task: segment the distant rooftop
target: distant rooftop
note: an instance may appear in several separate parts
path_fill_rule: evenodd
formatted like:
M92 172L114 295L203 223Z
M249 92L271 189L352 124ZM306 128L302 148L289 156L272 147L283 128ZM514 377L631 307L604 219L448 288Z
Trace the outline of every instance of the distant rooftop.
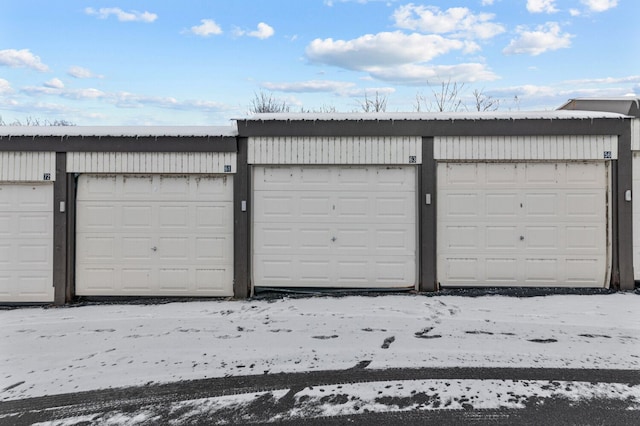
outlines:
M578 98L572 99L563 105L559 107L559 110L605 111L623 114L640 118L640 98L632 96L626 97L598 98Z
M136 137L237 137L237 130L234 122L233 125L227 126L0 126L0 137L38 136L43 137L51 136L59 137Z

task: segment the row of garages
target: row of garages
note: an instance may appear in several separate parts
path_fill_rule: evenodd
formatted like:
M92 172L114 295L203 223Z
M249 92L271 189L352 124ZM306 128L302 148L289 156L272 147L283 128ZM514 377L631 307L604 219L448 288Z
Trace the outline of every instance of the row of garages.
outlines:
M640 186L640 125L629 115L579 111L507 114L264 115L241 120L229 128L2 128L0 138L0 302L68 302L77 297L145 296L247 297L257 288L323 288L436 290L442 287L618 287L629 290L640 277L640 206L631 209L631 185Z

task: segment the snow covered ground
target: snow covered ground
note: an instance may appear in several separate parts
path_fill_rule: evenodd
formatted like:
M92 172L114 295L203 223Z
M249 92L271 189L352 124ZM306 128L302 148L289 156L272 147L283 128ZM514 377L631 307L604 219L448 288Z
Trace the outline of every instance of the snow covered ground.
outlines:
M558 295L523 298L500 296L471 297L406 295L295 298L270 300L184 302L155 305L99 305L57 308L29 308L0 311L0 401L89 390L235 375L259 375L267 373L348 369L369 360L368 370L395 367L520 367L640 369L640 294L619 293L596 295ZM589 391L629 395L640 401L640 387L602 390L594 385ZM566 386L550 389L547 385L531 383L545 392L561 392ZM465 386L480 391L488 386L470 381ZM422 389L424 384L407 383L403 389ZM369 398L366 390L353 388L365 399ZM308 399L315 397L314 391L306 389ZM502 381L500 386L522 386ZM589 392L575 384L581 395ZM432 386L443 387L434 380Z

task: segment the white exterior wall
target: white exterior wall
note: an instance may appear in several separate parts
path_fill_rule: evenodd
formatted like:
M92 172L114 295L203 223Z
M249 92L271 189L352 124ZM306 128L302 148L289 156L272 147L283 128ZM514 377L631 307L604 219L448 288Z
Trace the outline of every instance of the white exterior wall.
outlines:
M217 152L210 153L174 152L143 153L139 152L73 152L67 154L67 173L163 173L167 174L176 173L210 174L221 173L236 173L237 159L236 153L226 152L221 153Z
M248 159L249 164L312 164L362 165L367 164L422 164L422 137L253 137L249 138Z
M528 160L606 160L618 158L618 141L616 135L578 135L574 136L519 136L467 137L463 136L453 137L435 137L434 142L434 156L436 160L501 160L505 161Z
M55 181L56 175L55 152L9 152L0 152L0 181L11 182L35 182L48 180ZM49 174L49 179L45 179L45 174Z
M631 125L631 149L634 151L640 151L640 118L632 120Z

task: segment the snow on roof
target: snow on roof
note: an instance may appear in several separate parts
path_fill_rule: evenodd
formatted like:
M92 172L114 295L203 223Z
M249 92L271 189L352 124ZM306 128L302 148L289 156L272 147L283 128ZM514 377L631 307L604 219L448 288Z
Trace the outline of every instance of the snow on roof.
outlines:
M233 125L227 126L0 126L0 137L38 136L43 137L49 136L62 137L73 137L77 136L88 137L203 137L211 136L212 137L233 137L237 136L237 129L234 121Z
M421 112L369 113L269 113L256 114L239 120L258 121L382 121L445 121L468 120L519 120L532 119L545 120L568 119L627 118L622 114L594 111L558 110L550 111L527 111L505 112L433 112L425 113Z

